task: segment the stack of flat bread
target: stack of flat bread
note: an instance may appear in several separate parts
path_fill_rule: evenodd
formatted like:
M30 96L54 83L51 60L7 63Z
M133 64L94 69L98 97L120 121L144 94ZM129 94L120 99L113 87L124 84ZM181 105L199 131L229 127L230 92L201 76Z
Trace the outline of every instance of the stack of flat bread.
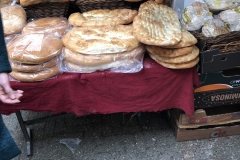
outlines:
M7 44L8 55L12 69L11 76L17 80L22 81L28 82L41 81L48 79L55 76L59 73L58 64L58 57L60 54L63 46L60 38L52 34L48 34L39 33L35 34L24 34L20 35Z
M74 28L63 36L62 40L65 47L63 50L63 61L61 69L65 72L92 73L90 72L105 70L109 70L117 72L125 72L123 73L131 72L131 73L139 71L142 67L142 60L145 50L145 46L140 43L133 35L133 27L129 25L116 25L114 26L92 27L82 27Z
M182 29L179 21L177 13L171 8L165 5L156 3L155 1L148 1L140 5L139 14L134 18L133 22L134 34L137 39L141 42L147 45L147 50L151 58L155 60L158 63L165 67L175 69L179 69L190 68L194 66L198 63L199 59L198 54L199 56L199 49L194 45L197 43L197 39L189 32L186 30Z
M135 10L127 9L116 9L112 10L108 9L96 9L98 10L93 10L82 13L82 14L78 12L74 13L71 14L68 19L70 24L75 27L93 27L100 26L115 25L119 25L128 24L132 22L134 17L139 13Z

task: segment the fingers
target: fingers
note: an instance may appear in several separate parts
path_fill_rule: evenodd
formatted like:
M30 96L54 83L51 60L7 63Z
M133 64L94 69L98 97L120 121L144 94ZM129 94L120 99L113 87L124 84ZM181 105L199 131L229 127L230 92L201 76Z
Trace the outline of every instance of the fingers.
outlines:
M12 104L17 103L21 102L20 101L19 99L13 99L9 98L7 94L3 95L5 94L1 94L0 96L0 100L4 103Z

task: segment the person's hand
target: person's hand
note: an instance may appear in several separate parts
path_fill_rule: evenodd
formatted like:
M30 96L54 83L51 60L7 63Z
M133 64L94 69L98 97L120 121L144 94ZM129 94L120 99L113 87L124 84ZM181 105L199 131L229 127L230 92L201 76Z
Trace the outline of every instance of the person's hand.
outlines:
M14 91L10 86L8 73L0 73L0 99L3 103L7 103L12 104L21 102L19 101L20 97L22 97L23 93L23 91L21 90Z

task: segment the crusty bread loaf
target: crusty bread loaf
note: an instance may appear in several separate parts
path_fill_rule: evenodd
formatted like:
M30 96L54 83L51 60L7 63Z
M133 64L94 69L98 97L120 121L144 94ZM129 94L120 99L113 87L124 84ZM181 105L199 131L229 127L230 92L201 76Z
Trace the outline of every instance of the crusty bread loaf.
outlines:
M180 42L175 45L169 46L165 46L165 48L181 48L194 45L197 43L197 40L191 33L184 29L182 29L182 37L180 41Z
M118 25L119 25L132 23L133 19L138 13L136 10L126 9L116 9L112 10L106 9L99 9L97 10L93 10L82 13L82 14L77 12L70 15L68 19L70 24L76 27L83 26L83 27L96 26Z
M20 4L25 7L31 5L42 3L51 2L68 2L68 0L20 0Z
M58 63L58 58L55 58L51 59L51 60L44 63L35 65L36 64L25 64L12 61L10 61L10 64L13 71L24 72L36 72L44 70L48 68L50 68L57 65Z
M26 24L27 17L25 11L22 7L15 5L13 6L7 6L3 7L0 9L2 18L4 32L4 36L8 36L8 35L21 33L21 32L23 28Z
M126 25L119 25L115 26L93 27L88 27L90 28L84 27L74 28L66 34L64 35L62 39L64 46L73 51L85 54L96 54L115 53L129 51L135 48L139 45L139 41L133 36L133 30L132 26Z
M133 22L134 34L137 39L141 42L149 45L166 46L178 44L181 39L182 35L180 22L179 22L177 13L171 8L165 5L159 4L154 1L149 1L142 3L139 9L139 14L134 18Z
M59 17L48 17L44 18L40 18L30 22L23 28L22 33L22 34L37 33L47 33L60 35L60 36L64 34L69 28L69 24L67 20L63 18Z
M112 54L101 54L95 55L97 54L92 55L88 55L75 52L72 51L66 48L63 49L63 56L65 60L71 63L83 66L97 66L107 64L116 61L131 59L135 59L140 61L143 56L145 51L145 46L143 45L141 45L136 48L130 51L123 52Z
M191 68L195 66L199 61L199 57L198 57L191 61L184 63L174 63L176 64L172 63L166 63L159 60L155 57L155 55L150 53L150 55L149 53L150 57L158 63L167 68L176 69L182 69Z
M0 5L8 4L9 3L13 1L14 0L0 0Z
M23 34L16 38L7 45L8 53L10 60L21 63L30 64L41 64L50 60L54 57L58 56L61 52L62 48L62 42L60 38L52 34Z
M11 76L17 80L25 82L29 82L42 81L50 78L55 76L59 74L59 71L58 66L54 66L54 67L49 68L42 71L36 72L28 72L30 73L22 72L12 71L10 74Z
M149 52L155 55L163 57L171 58L185 55L190 53L194 50L194 46L192 46L176 49L170 49L164 48L157 46L147 45L146 47L148 51Z
M194 59L198 57L199 53L199 49L195 46L194 45L192 52L188 53L188 54L176 57L163 57L158 55L154 55L154 57L158 60L162 62L169 63L177 64L182 63L186 63L193 60Z

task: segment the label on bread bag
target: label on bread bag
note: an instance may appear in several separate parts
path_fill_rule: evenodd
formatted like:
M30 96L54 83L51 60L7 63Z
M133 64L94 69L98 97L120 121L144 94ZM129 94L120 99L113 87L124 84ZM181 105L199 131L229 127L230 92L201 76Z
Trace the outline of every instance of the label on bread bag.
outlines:
M30 35L26 38L30 41L29 42L24 44L27 46L25 50L28 51L41 51L42 47L42 44L44 40L44 34L32 34Z

